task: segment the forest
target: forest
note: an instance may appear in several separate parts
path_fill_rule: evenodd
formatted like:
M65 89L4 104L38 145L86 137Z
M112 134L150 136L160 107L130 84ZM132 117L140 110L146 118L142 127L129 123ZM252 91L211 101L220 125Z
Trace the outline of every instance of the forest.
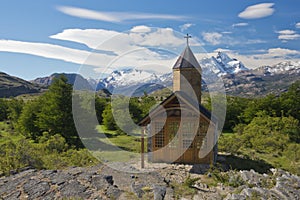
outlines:
M84 147L76 131L72 113L72 87L64 76L55 79L46 92L39 96L27 99L19 98L0 99L0 174L5 175L29 165L38 169L57 169L69 166L82 166L93 165L98 162ZM232 96L227 96L227 108L225 124L219 142L219 151L253 160L262 160L274 167L285 169L293 173L300 174L300 129L299 125L300 115L300 80L291 85L288 91L278 96L271 94L262 98L244 98ZM108 131L112 131L117 135L126 135L124 130L128 124L128 118L121 119L120 124L117 126L112 113L120 113L124 105L124 97L117 99L117 106L112 110L109 98L95 95L95 109L98 122ZM141 97L133 97L129 99L129 108L132 119L136 123L145 116L154 105L158 103L163 99L146 94ZM205 104L207 108L211 107L209 99Z

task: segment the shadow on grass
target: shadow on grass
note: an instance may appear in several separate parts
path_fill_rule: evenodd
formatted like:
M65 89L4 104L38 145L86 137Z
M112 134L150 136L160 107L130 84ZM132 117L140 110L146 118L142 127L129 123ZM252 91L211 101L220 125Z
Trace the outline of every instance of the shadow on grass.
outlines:
M238 170L248 170L252 169L259 173L266 173L270 172L270 169L275 167L268 163L263 160L253 160L249 158L244 158L232 155L222 155L219 157L223 157L225 161L220 162L220 164L226 165L230 168L227 169Z

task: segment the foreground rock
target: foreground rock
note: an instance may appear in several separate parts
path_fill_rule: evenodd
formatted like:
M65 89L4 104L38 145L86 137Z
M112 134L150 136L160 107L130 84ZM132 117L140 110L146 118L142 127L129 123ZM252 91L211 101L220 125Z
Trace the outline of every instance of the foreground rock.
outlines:
M128 173L102 165L86 168L75 167L64 170L43 170L27 169L17 174L0 178L0 199L87 199L118 199L122 200L131 199L153 199L157 200L170 199L226 199L228 200L239 199L300 199L300 178L297 176L284 171L275 169L269 174L260 174L252 170L220 172L221 176L228 177L227 182L223 183L213 183L213 172L204 175L203 172L207 170L207 166L173 165L165 165L158 167L153 166L153 171L138 173ZM127 167L133 169L133 166L128 166L124 163L119 163L116 165L123 169ZM187 186L188 180L198 180L190 183L193 185Z

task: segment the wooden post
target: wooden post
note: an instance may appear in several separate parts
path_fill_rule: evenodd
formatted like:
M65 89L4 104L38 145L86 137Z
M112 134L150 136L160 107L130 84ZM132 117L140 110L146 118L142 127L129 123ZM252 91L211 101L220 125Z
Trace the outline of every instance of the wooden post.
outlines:
M144 127L142 128L141 137L141 168L144 168L144 136L146 128Z

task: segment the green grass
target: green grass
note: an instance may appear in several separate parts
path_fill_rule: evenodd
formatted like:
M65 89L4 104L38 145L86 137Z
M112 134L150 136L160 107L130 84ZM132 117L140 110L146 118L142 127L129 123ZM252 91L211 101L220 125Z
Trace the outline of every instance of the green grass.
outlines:
M138 157L140 156L141 148L141 141L138 132L134 133L135 136L134 136L123 134L118 133L118 131L107 130L103 125L100 125L96 127L99 133L99 134L103 134L107 137L98 137L97 140L103 144L99 146L105 146L105 149L101 150L102 149L96 150L96 148L93 152L93 155L102 161L108 161L112 162L116 161L121 162L125 162ZM146 147L147 141L145 138L145 149L144 149L146 152ZM114 147L118 147L117 149ZM105 144L107 145L102 145Z

